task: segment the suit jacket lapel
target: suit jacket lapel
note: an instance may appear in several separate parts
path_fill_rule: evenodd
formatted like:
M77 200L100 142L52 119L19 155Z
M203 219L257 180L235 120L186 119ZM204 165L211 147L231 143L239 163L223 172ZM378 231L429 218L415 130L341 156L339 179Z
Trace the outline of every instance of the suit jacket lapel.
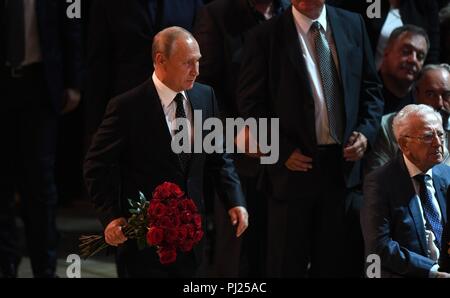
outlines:
M295 68L301 82L308 82L302 85L307 88L307 92L311 98L313 97L311 88L307 74L307 68L303 56L303 52L300 43L291 8L289 8L282 14L283 22L283 26L284 38L282 38L282 41L294 68Z
M418 202L416 193L408 171L407 169L402 155L399 153L396 161L398 164L400 169L398 175L399 181L398 188L402 194L400 197L405 199L411 216L413 220L416 231L422 249L425 253L427 251L426 238L422 216Z
M433 172L433 183L436 193L436 198L439 204L444 224L445 223L447 222L447 212L446 199L445 197L447 190L446 190L444 182L441 177L434 173L434 169Z

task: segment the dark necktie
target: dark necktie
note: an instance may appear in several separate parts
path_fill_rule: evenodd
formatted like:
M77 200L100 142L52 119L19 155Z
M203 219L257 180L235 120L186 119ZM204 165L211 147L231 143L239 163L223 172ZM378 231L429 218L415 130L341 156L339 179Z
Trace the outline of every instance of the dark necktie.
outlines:
M25 32L24 9L24 5L23 0L8 0L5 7L6 17L6 23L7 27L6 36L7 40L6 41L7 46L6 53L6 58L10 65L14 68L20 66L24 59L25 53Z
M183 95L179 92L174 99L174 100L176 104L176 109L175 118L186 118L186 113L183 104ZM180 152L178 155L183 170L186 174L188 168L191 155L190 153ZM183 143L183 139L180 140L180 144L182 147ZM175 134L179 132L181 130L177 130L176 129Z
M432 178L428 175L420 174L414 177L419 183L420 187L420 197L424 214L427 224L431 229L435 236L435 242L439 250L441 246L441 241L442 233L443 229L441 221L440 221L438 212L432 203L432 195L430 191L426 186L426 181Z
M342 144L344 132L344 118L343 101L339 79L337 69L333 59L332 53L324 33L322 32L320 23L316 21L311 26L311 32L314 39L317 61L319 68L320 75L322 83L324 96L327 108L330 133L331 137L338 143Z

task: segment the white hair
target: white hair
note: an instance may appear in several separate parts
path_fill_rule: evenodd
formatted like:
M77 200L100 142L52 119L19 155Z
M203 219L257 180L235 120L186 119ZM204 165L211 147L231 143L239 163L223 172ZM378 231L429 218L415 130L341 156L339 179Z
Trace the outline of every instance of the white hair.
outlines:
M396 115L393 120L392 126L393 130L397 143L398 143L401 136L407 135L411 134L411 130L414 128L411 124L411 119L416 118L414 117L420 118L424 118L429 115L434 115L438 121L442 124L442 116L431 107L427 105L421 104L417 105L415 104L411 104L406 106L401 110Z

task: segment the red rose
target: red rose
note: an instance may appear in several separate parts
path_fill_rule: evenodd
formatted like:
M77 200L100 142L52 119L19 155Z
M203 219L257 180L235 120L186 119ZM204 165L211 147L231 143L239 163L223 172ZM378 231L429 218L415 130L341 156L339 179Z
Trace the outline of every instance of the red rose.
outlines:
M175 243L178 238L178 230L173 228L170 228L165 230L165 238L168 243L171 244Z
M172 198L179 198L183 196L184 192L180 189L178 185L168 182L164 182L164 183L160 185L154 190L153 194L153 198L158 200L162 200Z
M164 216L160 218L158 222L160 227L167 228L173 228L174 226L172 221L170 217L168 216Z
M201 228L202 220L200 215L199 214L195 214L193 217L193 221L195 225L195 226L197 229Z
M164 239L164 231L161 229L157 227L152 227L148 230L147 235L147 241L149 245L159 245Z
M177 241L178 239L179 243L183 243L183 242L187 237L188 232L187 231L186 227L182 226L181 227L177 229L178 234Z
M167 209L165 205L157 201L151 201L150 204L148 211L148 215L152 218L157 218L162 216L166 213L166 209Z
M203 231L201 230L197 230L195 233L194 237L192 238L194 238L194 242L197 243L202 239L203 235Z
M179 227L181 224L181 220L178 214L175 215L171 218L173 226L175 227Z
M176 261L176 256L177 256L175 248L162 248L158 250L158 254L160 259L161 264L168 264L172 263Z
M193 200L192 199L188 199L186 203L187 207L187 209L193 213L196 213L198 211L196 206Z
M168 205L171 210L175 210L175 212L178 211L179 207L179 202L181 201L174 199L170 201Z
M190 223L192 220L192 213L191 213L188 211L183 211L180 216L181 222L184 223Z
M187 230L187 233L188 237L192 239L193 237L194 239L195 232L196 230L192 224L186 224L185 226Z
M188 208L188 199L184 199L180 201L181 209L185 211L186 211L190 210Z
M192 250L193 244L194 246L194 241L189 239L186 239L180 246L180 250L184 252L190 252L188 251Z

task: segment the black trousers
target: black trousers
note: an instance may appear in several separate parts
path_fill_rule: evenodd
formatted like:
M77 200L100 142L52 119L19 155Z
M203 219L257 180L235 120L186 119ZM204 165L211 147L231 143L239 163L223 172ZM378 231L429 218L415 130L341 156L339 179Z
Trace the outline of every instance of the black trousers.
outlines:
M348 199L353 196L353 191L346 189L341 167L342 155L342 149L337 146L330 146L319 150L318 156L314 160L311 175L315 175L315 184L307 187L314 188L314 192L308 191L308 195L300 188L288 198L269 198L268 205L268 267L267 272L269 277L340 277L355 276L354 272L349 271L349 264L358 263L358 268L362 268L360 257L363 252L361 247L355 248L353 236L355 230L349 228L348 213ZM359 230L359 223L350 222L358 226L353 228Z
M193 278L197 277L198 264L193 251L185 253L178 251L177 252L176 262L169 264L161 264L155 247L146 247L141 250L136 246L136 241L132 240L128 240L124 245L120 246L117 250L117 260L122 266L121 278Z
M58 236L55 221L57 198L54 175L55 153L58 123L58 116L51 108L43 71L41 65L34 65L20 78L7 77L6 82L7 90L2 100L2 108L0 114L0 134L2 139L0 153L2 167L0 171L0 264L4 275L14 274L14 268L17 264L20 257L17 241L18 237L15 222L15 193L19 194L20 201L19 208L25 227L25 237L34 277L50 277L55 275L56 263L56 251Z

